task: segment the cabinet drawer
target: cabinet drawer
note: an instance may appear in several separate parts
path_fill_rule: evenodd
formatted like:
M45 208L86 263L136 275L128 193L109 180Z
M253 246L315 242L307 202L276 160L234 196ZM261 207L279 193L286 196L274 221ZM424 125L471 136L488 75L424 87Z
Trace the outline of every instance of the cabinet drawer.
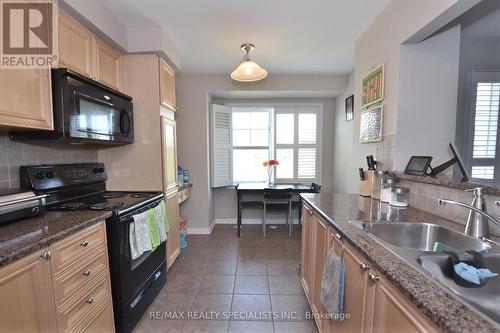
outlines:
M62 274L58 275L53 281L54 290L56 305L58 308L79 290L83 288L93 280L97 276L104 271L108 269L108 258L105 244L91 253Z
M85 318L107 297L111 296L111 289L109 275L106 271L93 283L91 284L68 302L58 312L58 323L60 332L68 332L73 331L80 322Z
M115 333L113 310L112 299L110 294L104 301L103 303L98 305L95 310L74 330L74 332L93 333Z
M83 230L74 235L55 244L50 247L52 254L51 264L53 274L56 275L63 270L76 262L97 248L106 243L105 227L104 222L102 222Z

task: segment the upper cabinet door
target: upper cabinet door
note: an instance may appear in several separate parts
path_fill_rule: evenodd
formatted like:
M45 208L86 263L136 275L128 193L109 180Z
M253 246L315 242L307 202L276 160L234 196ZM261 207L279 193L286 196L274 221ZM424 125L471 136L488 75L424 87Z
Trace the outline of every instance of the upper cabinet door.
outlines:
M160 84L160 104L176 112L176 88L175 71L161 58L159 58Z
M53 130L53 125L51 89L50 69L2 69L0 73L0 126Z
M64 68L68 68L91 78L93 69L92 66L92 48L93 34L74 19L63 11L59 11L59 19L58 23L59 29L58 33L59 37L59 67Z
M95 38L95 79L100 82L115 89L120 90L122 89L122 57L121 53L107 44L99 38Z

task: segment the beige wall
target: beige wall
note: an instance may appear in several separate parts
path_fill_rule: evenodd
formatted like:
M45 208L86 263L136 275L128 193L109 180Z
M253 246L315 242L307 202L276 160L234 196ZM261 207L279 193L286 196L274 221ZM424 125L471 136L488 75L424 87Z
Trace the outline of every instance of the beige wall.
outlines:
M334 193L353 193L357 192L357 184L349 182L352 173L356 171L359 167L355 167L352 163L352 158L348 157L352 154L353 140L353 123L360 120L356 118L350 121L345 121L345 99L354 93L354 72L351 72L348 76L346 92L336 97L335 102L334 124L332 151L334 156L333 161L333 183L332 188ZM355 103L354 108L358 107Z
M351 150L340 151L334 155L334 160L351 160L350 171L345 174L345 185L341 188L353 190L357 185L359 179L357 169L366 165L365 156L371 154L376 157L378 144L359 144L361 85L362 78L377 66L385 63L385 97L383 102L384 110L384 123L383 128L384 136L397 134L397 125L400 77L400 57L401 45L410 38L416 35L420 35L424 32L428 35L442 27L466 10L476 4L476 0L393 0L363 33L356 42L355 51L354 82L355 108L355 116L352 133L353 141Z
M191 180L194 185L192 192L192 197L181 206L181 215L189 218L189 232L207 233L215 220L215 208L214 193L210 187L209 152L209 119L208 106L212 94L226 92L238 93L252 91L256 94L268 95L274 93L279 94L285 92L300 95L324 92L339 93L345 90L346 84L346 76L339 75L270 75L268 79L254 85L243 85L232 82L228 75L211 75L181 74L178 78L178 103L179 111L177 115L178 139L178 156L179 164L184 168L190 170ZM228 196L227 202L234 199Z

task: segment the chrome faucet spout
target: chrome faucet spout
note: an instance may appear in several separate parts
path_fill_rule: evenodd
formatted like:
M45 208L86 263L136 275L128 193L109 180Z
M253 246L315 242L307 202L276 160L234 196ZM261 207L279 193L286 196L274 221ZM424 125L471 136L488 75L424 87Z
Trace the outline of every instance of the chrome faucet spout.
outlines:
M465 203L450 199L449 199L442 198L438 199L438 206L444 206L447 204L452 204L457 205L475 212L485 217L500 227L500 222L486 212L471 205ZM491 236L488 231L484 234L480 235L472 235L470 236L475 236L477 238L481 238L485 237L488 238ZM485 230L490 230L487 228L478 228ZM477 227L473 227L472 229L478 229ZM466 232L467 230L467 225L466 227ZM467 231L466 234L468 234Z

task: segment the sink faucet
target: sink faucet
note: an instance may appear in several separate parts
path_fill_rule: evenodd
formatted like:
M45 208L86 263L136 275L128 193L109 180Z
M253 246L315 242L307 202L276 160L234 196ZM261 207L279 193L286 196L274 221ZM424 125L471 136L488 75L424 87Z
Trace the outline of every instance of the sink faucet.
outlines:
M485 200L484 200L482 187L469 190L465 190L468 192L474 192L473 200L471 205L451 199L446 199L442 198L438 200L438 205L443 206L447 204L454 204L466 208L470 210L467 221L464 233L467 235L477 238L490 238L491 236L489 228L488 220L490 220L500 227L500 222L487 213Z

